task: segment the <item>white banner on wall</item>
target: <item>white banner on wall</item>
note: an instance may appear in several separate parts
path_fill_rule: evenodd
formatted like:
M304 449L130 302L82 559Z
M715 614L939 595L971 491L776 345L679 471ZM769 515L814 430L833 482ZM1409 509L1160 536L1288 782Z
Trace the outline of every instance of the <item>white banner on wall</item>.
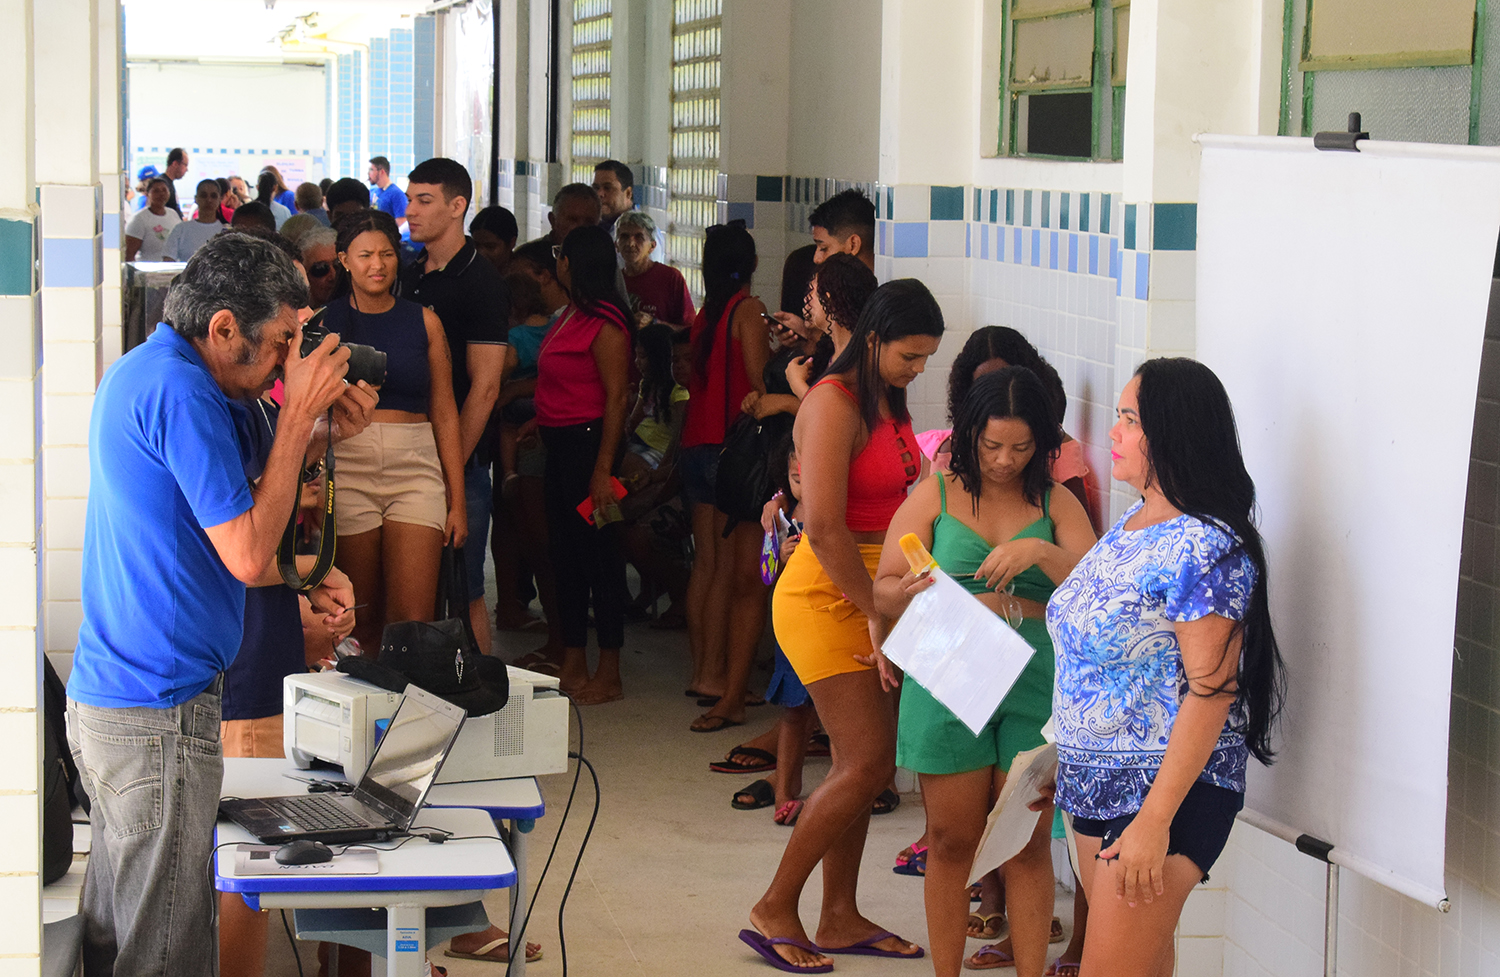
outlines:
M1334 844L1334 861L1432 906L1443 900L1450 691L1460 549L1479 364L1500 218L1500 150L1363 141L1360 153L1316 151L1310 139L1204 136L1202 143L1197 264L1198 356L1223 379L1234 405L1247 465L1256 484L1270 566L1272 613L1288 671L1288 700L1279 735L1280 760L1268 770L1252 762L1246 809Z

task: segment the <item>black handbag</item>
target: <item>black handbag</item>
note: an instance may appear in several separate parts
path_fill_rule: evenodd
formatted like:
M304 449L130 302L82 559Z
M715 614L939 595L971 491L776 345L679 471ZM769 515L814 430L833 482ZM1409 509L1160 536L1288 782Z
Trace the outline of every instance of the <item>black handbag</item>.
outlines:
M782 434L781 425L767 424L770 418L760 419L741 413L731 424L730 382L733 366L731 334L734 314L740 301L735 302L726 317L730 327L725 341L724 416L727 429L720 453L715 483L715 507L730 517L725 536L740 522L759 522L763 507L775 491L769 463L771 454Z

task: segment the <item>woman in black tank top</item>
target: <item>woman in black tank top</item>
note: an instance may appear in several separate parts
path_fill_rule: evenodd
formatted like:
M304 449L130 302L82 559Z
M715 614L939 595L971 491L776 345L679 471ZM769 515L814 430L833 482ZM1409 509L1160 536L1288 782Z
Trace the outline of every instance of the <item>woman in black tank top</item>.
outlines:
M433 312L389 292L397 277L399 238L394 219L380 211L365 211L341 221L337 247L340 284L325 312L323 324L345 341L374 346L387 354L387 379L368 430L336 446L337 565L349 576L359 600L370 604L353 632L367 654L374 654L386 622L433 619L443 543L462 544L467 535L463 469L450 354L442 325Z

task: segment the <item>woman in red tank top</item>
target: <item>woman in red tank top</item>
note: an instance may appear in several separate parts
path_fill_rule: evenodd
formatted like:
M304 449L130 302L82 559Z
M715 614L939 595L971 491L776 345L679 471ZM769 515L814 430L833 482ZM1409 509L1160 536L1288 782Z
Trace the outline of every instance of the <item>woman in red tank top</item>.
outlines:
M826 954L857 952L914 958L924 951L858 914L855 889L872 803L895 774L895 702L871 661L881 619L874 606L873 579L887 525L919 473L920 458L906 406L905 388L922 373L943 332L943 316L933 296L918 280L904 279L880 286L865 306L847 345L803 401L793 430L803 486L804 532L779 581L773 600L774 626L782 649L806 687L832 743L833 762L829 774L805 804L771 885L750 913L752 927L739 935L759 952L801 969L833 963ZM824 912L811 942L798 915L798 902L809 875L819 862L824 862Z
M687 624L694 672L687 690L718 698L690 727L694 732L713 732L743 723L748 676L766 617L766 590L759 573L761 530L755 523L740 523L725 536L729 517L714 506L718 458L727 429L741 413L741 404L752 391L764 393L763 372L771 351L762 302L748 292L757 261L754 239L740 221L709 228L703 250L704 303L692 329L693 369L689 384L690 397L678 456L684 496L690 506L695 555L687 592Z

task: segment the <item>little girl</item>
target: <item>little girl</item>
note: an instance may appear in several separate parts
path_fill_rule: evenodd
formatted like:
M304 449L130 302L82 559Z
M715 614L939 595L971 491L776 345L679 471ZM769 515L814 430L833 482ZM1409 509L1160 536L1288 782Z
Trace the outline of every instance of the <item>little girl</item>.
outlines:
M803 766L816 713L808 695L777 642L774 648L775 667L765 694L766 701L784 707L777 728L776 768L771 780L758 780L734 795L731 805L737 809L757 809L775 804L774 822L790 827L795 824L803 803L800 799ZM801 486L800 467L789 431L778 444L771 461L780 493L794 501L787 514L791 531L782 539L776 569L778 574L797 546L801 533Z

